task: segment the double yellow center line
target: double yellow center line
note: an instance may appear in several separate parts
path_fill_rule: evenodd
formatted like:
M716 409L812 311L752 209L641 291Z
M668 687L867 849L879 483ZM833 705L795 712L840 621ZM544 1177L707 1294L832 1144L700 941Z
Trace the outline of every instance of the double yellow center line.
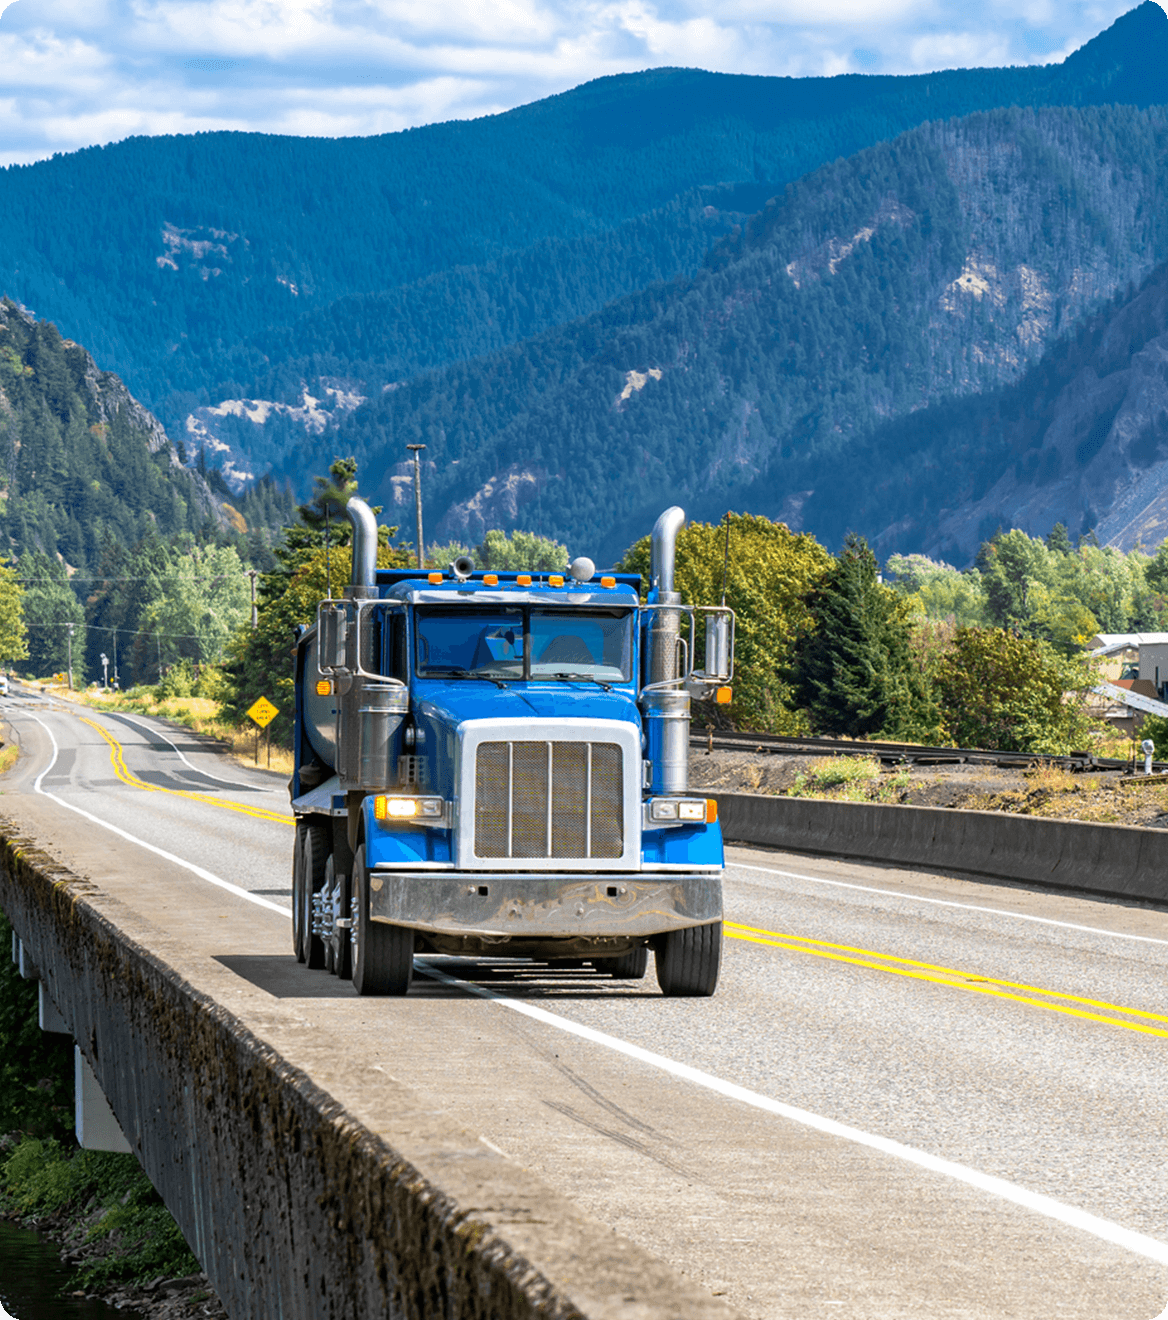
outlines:
M1082 996L1068 994L999 978L977 975L956 969L837 943L726 922L723 927L728 937L757 944L815 956L891 974L935 983L951 988L1013 1001L1151 1035L1168 1036L1168 1016L1148 1012ZM1165 1027L1146 1025L1153 1022L1164 1023Z
M185 790L177 790L147 783L133 774L125 764L122 745L106 729L91 719L80 717L81 721L96 730L109 745L111 750L111 762L118 778L127 785L144 791L161 793L184 798L207 805L229 810L258 819L283 824L293 824L295 819L291 816L213 796Z

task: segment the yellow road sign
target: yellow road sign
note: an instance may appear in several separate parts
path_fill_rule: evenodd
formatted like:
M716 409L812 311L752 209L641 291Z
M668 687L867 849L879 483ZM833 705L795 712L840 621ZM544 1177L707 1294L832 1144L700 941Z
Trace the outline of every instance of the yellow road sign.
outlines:
M260 697L247 711L248 717L261 729L265 728L275 717L279 712L277 707L265 697Z

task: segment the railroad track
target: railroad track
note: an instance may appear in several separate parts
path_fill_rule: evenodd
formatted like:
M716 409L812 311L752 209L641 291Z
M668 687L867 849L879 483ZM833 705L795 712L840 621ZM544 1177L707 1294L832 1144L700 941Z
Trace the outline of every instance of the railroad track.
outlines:
M1133 765L1132 760L1100 757L1085 751L1062 755L1032 754L976 749L927 746L888 742L861 742L821 737L797 737L760 733L719 730L691 734L691 748L709 751L718 750L753 751L759 753L813 756L851 755L876 757L884 764L946 765L968 763L990 764L1001 768L1024 769L1039 765L1057 766L1072 772L1129 770ZM1159 772L1168 771L1168 762L1153 762L1153 770Z

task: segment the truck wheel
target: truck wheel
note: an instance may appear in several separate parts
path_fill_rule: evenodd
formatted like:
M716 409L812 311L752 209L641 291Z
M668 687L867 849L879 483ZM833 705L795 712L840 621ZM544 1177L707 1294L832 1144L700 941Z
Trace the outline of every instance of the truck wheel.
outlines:
M350 931L342 928L336 931L334 937L334 963L332 969L337 977L342 980L352 979L352 944ZM341 875L334 878L337 887L336 910L342 917L351 917L352 903L351 898L352 889L351 876ZM335 861L335 855L329 862ZM329 875L333 875L332 866Z
M331 830L327 825L309 824L305 830L303 857L303 876L300 925L302 960L311 969L322 969L325 965L325 951L323 941L312 932L313 911L312 906L313 896L318 893L324 883L326 867L331 849Z
M305 962L302 935L304 920L304 892L305 886L304 863L304 849L306 826L298 820L294 840L292 878L292 934L293 950L299 962Z
M369 916L370 908L369 874L365 866L365 849L362 843L354 856L352 879L356 908L355 920L350 932L352 937L352 981L360 995L406 995L411 984L413 967L414 933L411 929L372 921Z
M663 937L655 953L657 979L663 994L668 997L708 997L714 993L719 975L722 941L722 926L720 922L670 932Z
M615 979L640 980L645 976L648 964L648 948L642 945L618 957L593 959L593 965L597 971L608 974Z

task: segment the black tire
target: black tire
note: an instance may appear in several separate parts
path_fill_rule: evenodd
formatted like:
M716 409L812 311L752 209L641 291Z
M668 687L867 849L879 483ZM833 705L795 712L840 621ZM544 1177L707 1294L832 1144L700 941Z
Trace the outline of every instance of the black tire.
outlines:
M365 850L363 842L358 848L353 861L352 881L356 912L351 930L352 944L352 978L354 986L360 995L405 995L409 990L413 971L414 933L411 929L372 921L369 915L369 875L365 865Z
M303 963L305 959L302 936L305 913L305 898L304 851L306 827L303 821L297 821L294 840L292 876L292 934L293 950L299 962Z
M716 989L720 967L722 943L722 925L721 921L711 924L670 932L661 939L655 954L657 980L663 993L666 997L709 997Z
M648 948L642 945L618 957L594 959L593 964L597 971L609 974L613 979L632 980L642 980L646 974L648 963Z
M353 963L351 934L349 930L341 929L336 932L336 947L334 973L341 980L351 980ZM342 874L340 878L337 911L343 917L353 917L352 890L351 875Z
M325 948L322 940L312 932L312 898L323 886L328 858L331 851L331 830L329 826L320 824L311 824L306 827L303 858L304 885L302 889L301 932L302 961L311 969L322 969L325 965Z

